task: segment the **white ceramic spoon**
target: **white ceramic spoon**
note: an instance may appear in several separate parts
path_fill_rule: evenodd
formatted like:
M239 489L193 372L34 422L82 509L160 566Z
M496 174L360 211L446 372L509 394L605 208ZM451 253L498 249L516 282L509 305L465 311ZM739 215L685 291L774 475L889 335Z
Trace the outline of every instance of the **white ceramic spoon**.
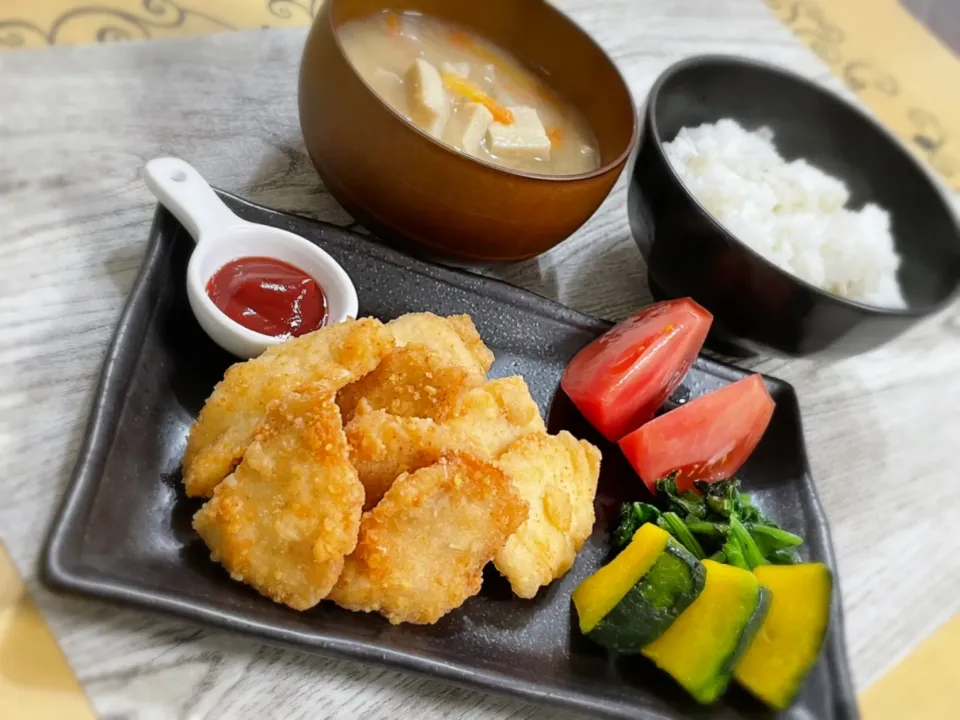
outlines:
M238 217L224 204L209 185L191 165L177 158L158 158L148 162L144 171L144 180L149 190L184 226L197 243L187 268L187 293L190 306L200 325L217 344L238 357L249 358L259 356L268 346L281 343L284 339L255 332L232 320L217 307L206 293L206 286L211 277L226 264L243 257L269 257L292 264L313 277L326 294L328 315L327 324L332 324L357 316L358 302L355 287L344 269L318 246L295 234L274 227L248 222Z

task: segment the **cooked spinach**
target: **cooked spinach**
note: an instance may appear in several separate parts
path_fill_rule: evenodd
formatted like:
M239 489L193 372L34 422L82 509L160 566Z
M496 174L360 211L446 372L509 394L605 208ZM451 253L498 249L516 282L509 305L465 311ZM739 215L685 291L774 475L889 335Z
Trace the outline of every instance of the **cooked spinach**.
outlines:
M795 548L803 544L803 538L783 529L756 506L749 494L741 492L738 477L711 483L698 481L694 483L695 490L679 491L676 482L677 473L673 473L656 482L655 504L632 502L623 505L613 530L613 541L617 548L626 547L639 527L647 522L657 523L699 559L707 558L748 569L764 563L789 564L801 562Z
M656 500L667 510L671 510L683 515L691 515L698 518L705 518L707 509L703 498L697 493L692 491L678 492L675 480L678 473L674 473L656 482Z
M731 534L737 541L743 553L743 557L751 569L758 566L767 563L753 538L735 513L730 517L729 525Z
M657 521L661 514L655 506L641 502L623 503L613 531L613 540L616 548L623 548L629 544L637 530L645 523Z
M659 526L668 532L676 539L699 560L703 560L706 556L703 549L682 519L675 512L666 512L661 515L657 522Z

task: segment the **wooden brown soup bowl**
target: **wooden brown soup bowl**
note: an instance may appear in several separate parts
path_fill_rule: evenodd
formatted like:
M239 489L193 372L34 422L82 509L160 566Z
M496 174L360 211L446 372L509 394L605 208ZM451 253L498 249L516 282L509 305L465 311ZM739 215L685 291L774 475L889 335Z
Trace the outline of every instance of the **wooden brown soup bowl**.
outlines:
M326 0L307 38L299 79L299 110L301 127L312 162L329 191L358 220L384 238L413 245L429 252L468 261L513 261L537 256L567 238L593 214L616 182L638 137L637 117L630 92L612 61L582 29L543 0L485 0L481 2L455 2L448 0ZM337 28L347 21L385 10L414 11L452 21L494 41L544 78L584 115L599 140L601 166L595 171L578 175L549 176L506 170L464 154L428 136L387 105L355 72L337 37Z

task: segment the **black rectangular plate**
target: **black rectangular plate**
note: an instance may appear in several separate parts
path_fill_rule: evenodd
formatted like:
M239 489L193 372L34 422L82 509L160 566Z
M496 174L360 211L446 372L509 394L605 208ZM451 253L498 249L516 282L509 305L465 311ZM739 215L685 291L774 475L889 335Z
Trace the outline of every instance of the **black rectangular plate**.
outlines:
M249 634L264 641L421 672L458 683L560 705L590 714L624 718L763 717L769 714L743 691L732 687L723 702L710 709L697 708L673 682L641 657L613 659L579 635L569 597L577 583L598 567L609 549L606 524L622 500L639 498L645 492L616 447L596 435L557 387L562 371L573 354L610 325L500 281L423 262L336 227L279 213L224 195L229 205L243 218L284 228L313 240L339 261L357 284L361 314L388 320L406 312L427 310L440 314L470 313L497 358L491 375L523 374L553 433L562 427L595 443L604 451L595 530L570 572L530 601L515 599L496 572L487 572L482 593L432 626L390 625L379 616L346 612L326 602L303 614L275 604L227 577L190 526L199 503L183 495L179 468L188 427L232 359L212 343L195 322L184 294L185 270L194 242L170 214L158 209L146 256L107 354L88 429L71 484L51 534L45 560L45 580L54 587L118 601ZM835 566L827 525L808 468L796 395L790 385L769 377L766 382L778 405L768 431L742 473L747 489L787 528L805 535L807 557ZM840 604L837 593L827 646L797 705L785 716L846 720L857 715L844 648ZM681 402L745 376L745 371L700 358L671 402Z

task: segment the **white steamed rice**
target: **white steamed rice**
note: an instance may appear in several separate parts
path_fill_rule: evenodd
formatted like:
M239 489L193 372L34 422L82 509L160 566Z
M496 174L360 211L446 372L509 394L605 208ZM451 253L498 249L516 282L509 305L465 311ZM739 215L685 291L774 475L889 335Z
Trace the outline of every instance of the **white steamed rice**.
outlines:
M888 211L870 202L857 212L845 208L850 193L844 183L800 159L787 163L777 152L769 128L750 133L728 118L713 124L681 129L676 138L663 146L674 169L695 196L736 237L782 269L829 292L877 306L900 308L906 307L896 275L901 260L895 250Z

